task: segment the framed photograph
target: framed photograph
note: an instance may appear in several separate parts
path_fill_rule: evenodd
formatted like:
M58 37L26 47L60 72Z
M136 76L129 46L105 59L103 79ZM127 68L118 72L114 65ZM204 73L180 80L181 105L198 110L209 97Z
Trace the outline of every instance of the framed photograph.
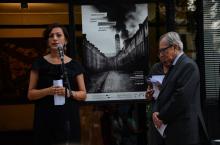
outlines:
M101 101L124 100L130 100L145 99L145 82L144 71L146 71L148 63L148 9L147 4L121 4L116 5L81 5L82 15L83 50L83 64L89 76L88 78L87 87L88 94L87 101Z

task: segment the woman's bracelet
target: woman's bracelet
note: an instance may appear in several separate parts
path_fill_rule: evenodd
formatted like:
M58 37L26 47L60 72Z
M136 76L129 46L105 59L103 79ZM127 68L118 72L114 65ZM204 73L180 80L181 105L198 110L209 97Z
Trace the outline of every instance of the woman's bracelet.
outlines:
M72 91L72 94L73 100L76 96L76 91Z
M73 96L72 91L70 92L68 88L65 88L65 96L67 97L71 97L72 94Z

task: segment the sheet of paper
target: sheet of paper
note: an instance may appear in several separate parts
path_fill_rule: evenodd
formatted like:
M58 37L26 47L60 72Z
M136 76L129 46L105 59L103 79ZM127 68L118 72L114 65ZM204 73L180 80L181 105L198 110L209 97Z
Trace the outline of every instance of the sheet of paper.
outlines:
M160 90L158 86L158 85L162 85L163 80L165 76L166 75L152 75L151 79L150 77L150 81L151 81L153 85L154 93L153 95L154 99L158 99L157 98L160 92ZM166 137L164 135L164 132L167 126L167 124L162 124L160 128L157 128L158 131L162 137Z
M151 82L153 87L154 92L153 96L155 100L157 99L160 92L160 90L159 86L163 85L162 84L163 78L164 80L164 75L152 75L152 77L150 79Z
M160 128L157 128L158 131L163 138L165 137L164 132L167 126L167 124L162 124Z
M65 103L65 96L55 95L54 96L54 105L64 105ZM56 86L61 86L62 88L63 84L63 80L61 79L59 80L53 80L53 85Z
M152 75L151 80L153 82L159 82L161 85L163 80L165 76L165 75Z

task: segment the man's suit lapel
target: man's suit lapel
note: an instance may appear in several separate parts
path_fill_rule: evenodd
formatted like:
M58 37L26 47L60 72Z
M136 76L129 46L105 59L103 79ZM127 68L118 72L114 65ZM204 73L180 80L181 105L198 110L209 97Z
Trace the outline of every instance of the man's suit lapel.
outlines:
M162 84L162 88L161 89L160 94L163 92L166 87L168 83L172 78L173 75L176 71L185 57L188 57L184 54L181 56L180 57L174 66L171 67L168 72L164 79L165 79Z

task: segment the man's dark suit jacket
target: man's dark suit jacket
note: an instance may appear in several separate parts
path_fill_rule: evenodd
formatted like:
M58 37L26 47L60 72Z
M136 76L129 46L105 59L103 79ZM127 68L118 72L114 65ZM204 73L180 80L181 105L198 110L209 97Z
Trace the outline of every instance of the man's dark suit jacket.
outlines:
M168 124L165 130L165 143L169 145L195 144L200 142L199 128L201 127L205 134L207 133L204 122L201 109L200 98L200 77L198 68L195 62L184 54L177 60L175 65L171 68L167 75L167 77L163 84L161 91L154 105L153 112L159 112L159 118L166 124Z

